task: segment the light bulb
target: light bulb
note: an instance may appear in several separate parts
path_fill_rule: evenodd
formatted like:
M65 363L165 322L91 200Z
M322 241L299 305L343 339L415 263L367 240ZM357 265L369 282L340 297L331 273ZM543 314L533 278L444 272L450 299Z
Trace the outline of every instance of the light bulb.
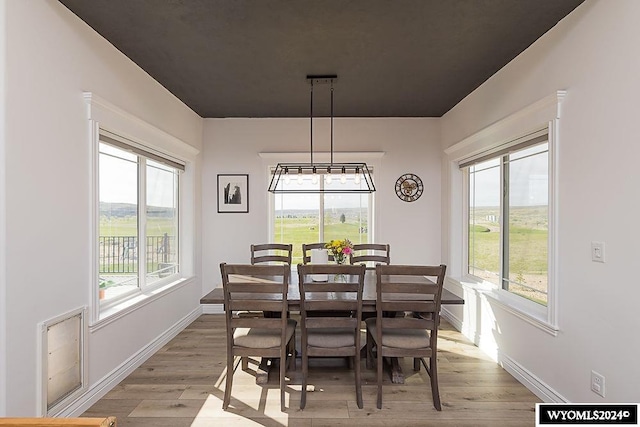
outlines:
M340 181L341 184L346 184L347 181L346 174L342 173L344 174L341 174Z
M357 185L359 185L361 181L360 175L358 171L357 170L355 175L354 182Z
M318 182L318 175L314 173L312 176L311 180L312 184L316 185Z
M303 183L303 176L301 172L298 173L297 183L300 185L304 184Z
M325 181L328 185L332 183L332 178L331 174L327 174L325 177Z

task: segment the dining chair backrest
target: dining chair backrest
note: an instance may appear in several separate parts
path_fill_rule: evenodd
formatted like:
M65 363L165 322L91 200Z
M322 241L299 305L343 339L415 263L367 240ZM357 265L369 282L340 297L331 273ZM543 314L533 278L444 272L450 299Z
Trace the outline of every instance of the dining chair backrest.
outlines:
M326 312L340 312L351 311L355 314L361 314L362 306L362 294L364 282L365 268L361 265L356 266L331 264L310 264L306 265L298 264L300 299L300 309L303 325L310 329L321 327L354 327L361 317L348 317L325 317L310 319L308 315L313 311ZM314 276L323 276L328 277L328 281L313 281ZM340 298L336 298L336 293L340 294ZM307 318L305 326L305 316Z
M292 244L268 243L266 244L252 244L250 249L251 251L251 264L279 262L290 265L292 260Z
M253 310L279 312L286 314L288 309L287 302L287 295L290 270L287 265L263 265L231 264L221 263L221 269L224 297L225 311L233 329L242 323L242 327L251 327L252 324L233 318L232 313L245 310ZM259 327L266 327L267 323L258 322Z
M437 322L439 315L446 265L434 266L400 265L376 265L376 290L377 294L376 305L376 310L385 327L388 321L391 325L395 322L402 323L402 319L383 317L382 313L386 311L394 312L407 311L432 315ZM438 325L432 322L424 323L429 330Z
M446 265L432 266L390 265L377 264L376 269L376 318L367 319L367 348L368 358L372 344L368 338L372 338L376 345L378 386L378 398L377 407L382 408L382 357L414 357L414 369L419 369L420 361L424 364L430 377L434 404L437 410L441 410L437 379L437 340L440 315L441 299L446 269ZM406 314L393 317L384 316L385 311ZM429 358L429 368L426 364L424 358Z
M286 357L294 354L296 322L287 316L288 308L287 298L290 269L288 264L276 265L220 264L220 266L223 286L226 327L227 357L227 383L223 405L224 410L229 403L233 372L233 361L236 356L257 356L280 359L280 375L281 409L284 410L284 389ZM243 311L279 312L280 317L242 317L237 314Z
M298 264L300 298L302 365L302 391L300 409L304 409L306 402L306 389L309 357L348 357L353 360L355 377L356 399L358 407L362 409L362 397L360 371L360 351L361 347L360 328L362 309L362 296L366 269L364 265L357 266L329 264ZM318 282L313 280L318 277L328 278L327 282Z
M350 263L355 264L371 262L374 265L380 263L388 265L390 264L390 244L368 244L354 244L350 258Z
M311 261L311 250L316 249L325 249L326 242L317 242L319 243L314 243L302 244L303 259L303 264L309 264ZM334 261L334 256L330 253L328 253L328 261Z

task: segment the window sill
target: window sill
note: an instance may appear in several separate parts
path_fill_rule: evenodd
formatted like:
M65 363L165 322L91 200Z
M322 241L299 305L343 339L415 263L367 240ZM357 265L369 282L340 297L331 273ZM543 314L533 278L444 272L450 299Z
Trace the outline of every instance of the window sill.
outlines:
M531 325L553 336L557 336L559 330L558 326L553 324L548 321L548 308L532 302L503 290L499 289L493 284L488 282L478 281L468 277L460 278L453 278L449 277L449 283L460 286L464 292L473 292L486 298L492 305L496 305L513 315L525 321Z
M107 308L100 310L99 319L89 326L89 331L92 332L96 331L115 321L120 319L144 306L161 298L193 282L195 279L193 276L186 278L182 278L167 284L151 290L138 293L123 301Z

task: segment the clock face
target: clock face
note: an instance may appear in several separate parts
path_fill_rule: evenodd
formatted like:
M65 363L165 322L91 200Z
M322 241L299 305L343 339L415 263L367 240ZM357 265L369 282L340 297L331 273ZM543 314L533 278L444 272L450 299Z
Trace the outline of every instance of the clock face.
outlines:
M422 181L418 176L414 174L408 173L400 176L396 182L395 189L397 196L402 200L406 202L412 202L418 199L422 194L424 189Z

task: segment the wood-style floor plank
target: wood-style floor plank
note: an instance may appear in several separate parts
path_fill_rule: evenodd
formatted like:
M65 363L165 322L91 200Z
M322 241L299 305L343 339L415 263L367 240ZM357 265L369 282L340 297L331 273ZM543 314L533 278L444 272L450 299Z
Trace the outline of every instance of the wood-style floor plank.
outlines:
M382 410L376 409L376 370L367 370L362 360L362 388L364 408L359 410L355 401L354 375L343 359L311 359L308 383L307 404L304 410L299 410L301 377L300 360L295 371L287 373L286 412L281 412L277 376L272 374L265 385L256 385L256 371L259 361L251 358L248 370L242 371L240 361L236 360L231 402L227 411L222 410L226 373L226 357L224 315L202 315L83 414L88 417L117 416L119 427L246 426L292 426L309 427L365 425L374 427L407 426L531 426L535 424L534 415L535 403L540 400L447 323L443 322L439 340L439 376L442 411L436 411L433 406L428 376L424 370L414 371L412 360L406 359L400 361L406 384L392 384L388 376L384 378Z

